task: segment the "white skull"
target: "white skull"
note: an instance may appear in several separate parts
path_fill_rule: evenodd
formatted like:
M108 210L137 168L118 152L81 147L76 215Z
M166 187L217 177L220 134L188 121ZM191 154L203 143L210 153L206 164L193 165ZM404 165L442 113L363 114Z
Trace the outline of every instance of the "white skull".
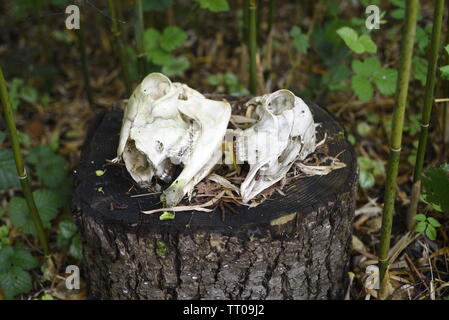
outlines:
M283 89L276 92L251 99L247 104L257 106L256 113L259 118L256 124L240 133L237 137L236 145L237 153L237 160L241 163L247 161L250 165L250 170L241 186L241 195L245 204L264 190L282 179L287 173L296 160L304 160L306 156L314 151L316 146L315 133L315 126L311 112L303 100L296 96L290 91Z
M148 75L134 91L125 109L117 154L118 159L123 159L127 169L134 180L142 187L149 186L154 175L167 182L172 180L175 166L182 163L185 167L170 187L164 191L162 198L168 207L176 206L184 195L192 190L194 186L206 176L221 158L217 154L223 139L231 113L231 106L226 102L209 100L198 92L181 83L173 83L165 76L159 73L153 73Z

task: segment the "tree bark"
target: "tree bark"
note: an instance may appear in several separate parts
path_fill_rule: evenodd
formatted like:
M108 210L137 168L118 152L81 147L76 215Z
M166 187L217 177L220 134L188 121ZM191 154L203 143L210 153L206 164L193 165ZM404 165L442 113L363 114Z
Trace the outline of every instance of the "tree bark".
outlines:
M311 106L315 121L322 124L317 128L319 140L327 133L325 147L331 156L337 156L346 164L345 168L336 170L325 176L301 177L285 188L285 196L276 195L253 209L238 208L240 214L227 214L223 222L219 213L181 212L172 221L159 221L158 214L146 215L139 212L158 207L158 197L130 198L128 192L133 184L124 167L107 166L104 176L96 176L95 171L102 168L106 159L114 159L122 113L118 109L108 112L98 119L87 141L80 165L76 172L76 189L73 202L73 214L82 237L84 254L84 276L89 287L89 297L97 299L342 299L347 286L356 186L356 157L354 151L345 138L342 128L335 118L322 108ZM235 108L241 107L241 100L233 102Z

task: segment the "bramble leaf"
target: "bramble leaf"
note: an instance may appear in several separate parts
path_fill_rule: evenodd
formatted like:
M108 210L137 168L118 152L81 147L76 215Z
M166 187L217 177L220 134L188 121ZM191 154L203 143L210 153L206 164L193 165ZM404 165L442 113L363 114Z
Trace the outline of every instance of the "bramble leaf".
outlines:
M360 100L365 102L371 100L373 96L373 88L368 78L365 77L361 75L355 75L354 77L353 75L351 82L352 88L354 92Z

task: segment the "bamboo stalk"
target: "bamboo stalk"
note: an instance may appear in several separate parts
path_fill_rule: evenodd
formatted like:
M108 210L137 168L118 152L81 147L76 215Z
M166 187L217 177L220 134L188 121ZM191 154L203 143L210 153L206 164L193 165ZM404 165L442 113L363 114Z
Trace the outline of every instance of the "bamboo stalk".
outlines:
M270 0L269 3L268 23L268 33L270 33L272 29L274 21L274 15L275 9L276 3L275 5L275 0Z
M142 0L134 0L134 6L136 19L135 28L136 45L137 57L137 66L139 82L146 74L146 61L144 45L144 26L143 9Z
M449 151L449 98L442 107L443 111L442 127L443 125L443 156L448 155ZM449 2L448 0L447 5L448 16L447 20L446 35L444 44L447 45L449 44ZM445 95L449 95L449 79L443 82L442 88ZM449 65L449 55L445 55L446 59L445 60L445 65ZM442 98L448 98L447 97Z
M397 83L397 89L393 114L392 128L390 142L390 150L387 173L387 178L385 187L384 204L379 251L379 265L381 289L379 295L381 299L387 299L389 283L387 274L389 264L388 257L388 253L390 246L393 215L396 191L396 182L398 171L398 167L401 149L405 109L406 109L408 91L412 58L419 1L417 0L410 0L406 2L406 10L405 25L401 47L399 73Z
M94 105L92 91L90 81L90 77L87 63L86 54L85 41L84 32L81 28L76 30L77 35L78 39L78 49L79 51L82 68L84 84L84 88L85 92L90 108L94 108L95 106Z
M256 0L249 0L249 36L248 43L249 41L250 64L250 91L253 95L257 93L257 63L256 59L257 51L257 7Z
M421 180L425 157L430 120L432 112L432 108L434 103L434 98L436 79L436 73L438 65L438 54L440 50L441 33L444 10L444 4L445 0L435 0L435 7L433 21L433 26L431 40L430 54L428 58L428 66L425 93L424 104L422 111L421 129L419 142L414 170L411 203L407 215L407 227L409 231L413 230L416 224L415 216L417 212L421 187Z
M124 42L122 37L122 33L119 24L119 18L121 15L119 8L120 8L119 3L115 0L108 0L108 5L110 14L112 21L112 33L114 37L115 41L115 45L118 52L119 58L125 86L128 97L131 93L131 84L130 77L128 71L127 64L127 60Z
M244 44L249 47L249 4L249 0L243 0L243 15L242 34L242 39Z
M8 131L18 175L22 188L23 194L30 212L31 217L36 228L38 237L45 255L46 256L50 255L49 248L42 222L36 205L33 196L30 185L29 177L28 177L20 151L20 146L13 113L8 94L2 69L0 66L0 94L1 102L3 106L4 114Z

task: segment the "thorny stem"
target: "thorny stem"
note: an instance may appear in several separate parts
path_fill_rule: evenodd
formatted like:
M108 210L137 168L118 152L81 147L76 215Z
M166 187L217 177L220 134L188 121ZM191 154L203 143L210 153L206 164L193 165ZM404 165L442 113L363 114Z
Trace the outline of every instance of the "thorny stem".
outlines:
M420 184L424 162L430 121L434 100L434 96L436 80L436 74L438 63L438 55L440 48L441 33L444 10L444 4L445 0L435 0L436 4L434 13L430 52L428 60L428 66L425 93L424 105L422 110L421 123L421 131L414 170L413 181L413 191L411 200L411 204L408 211L407 220L407 227L410 231L414 229L417 210L419 200L420 188Z
M116 48L118 52L120 63L125 85L128 97L131 93L131 83L129 73L128 74L127 61L125 47L121 33L121 29L119 26L119 18L121 15L120 11L120 7L116 0L108 0L108 4L109 10L111 16L112 24L112 31L115 41Z
M387 178L385 187L384 202L384 209L382 219L380 245L378 254L379 260L380 279L381 289L379 295L380 299L387 299L389 283L387 274L389 265L388 254L390 246L393 215L396 191L396 182L398 171L398 167L401 149L404 117L406 107L414 42L419 0L408 0L406 4L405 28L403 34L403 40L401 46L399 73L397 83L397 89L393 114L392 128L390 142L390 152L388 161Z
M41 243L45 256L49 256L49 248L42 222L31 190L29 178L27 175L23 160L20 151L20 146L12 108L10 102L2 69L0 66L0 94L1 102L3 106L4 114L15 162L18 175L22 188L23 194L25 198L31 217L36 228L38 237Z

